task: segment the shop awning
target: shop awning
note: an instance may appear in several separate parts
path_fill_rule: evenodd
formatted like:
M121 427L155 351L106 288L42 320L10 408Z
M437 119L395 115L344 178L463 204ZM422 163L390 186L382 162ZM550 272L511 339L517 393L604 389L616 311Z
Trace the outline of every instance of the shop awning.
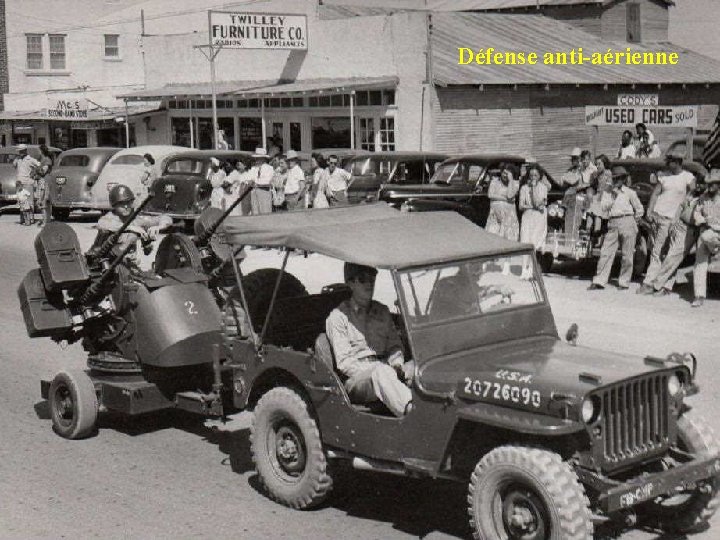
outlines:
M349 78L308 79L297 81L282 81L272 80L250 81L224 81L216 83L216 93L218 97L236 96L249 97L263 97L285 95L347 93L353 90L366 90L373 89L394 88L398 82L397 77L353 77ZM212 88L209 82L199 83L172 83L159 88L143 90L117 96L130 102L139 101L185 98L210 97L212 93Z
M308 94L344 94L352 91L395 88L398 83L398 77L356 77L354 78L316 79L291 82L281 82L260 87L239 90L231 94L245 97L301 96Z
M111 121L118 117L123 117L127 114L125 107L100 107L88 110L87 118L74 118L70 119L54 118L48 117L47 110L41 109L30 111L0 111L0 120L35 121L62 121L85 122ZM160 102L155 104L129 105L127 109L127 113L130 117L157 111L160 107Z

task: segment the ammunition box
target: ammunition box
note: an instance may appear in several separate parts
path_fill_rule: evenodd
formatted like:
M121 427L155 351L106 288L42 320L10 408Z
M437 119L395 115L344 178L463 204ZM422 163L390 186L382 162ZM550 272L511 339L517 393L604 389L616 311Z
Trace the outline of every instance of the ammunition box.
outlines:
M56 291L69 288L87 282L89 278L89 273L84 255L81 251L77 236L73 229L67 224L58 222L51 222L45 225L35 240L35 251L45 285L49 291Z
M28 335L32 338L39 337L60 337L72 328L72 320L70 312L64 307L62 295L50 293L51 302L46 291L40 269L32 269L24 278L18 290L18 295Z

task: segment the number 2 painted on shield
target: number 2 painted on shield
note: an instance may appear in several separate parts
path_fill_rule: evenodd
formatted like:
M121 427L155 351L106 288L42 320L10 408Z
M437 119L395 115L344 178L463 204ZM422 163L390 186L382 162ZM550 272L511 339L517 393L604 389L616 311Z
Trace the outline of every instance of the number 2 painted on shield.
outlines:
M184 303L184 305L187 309L188 314L193 315L197 315L198 311L196 310L194 302L193 302L189 300Z

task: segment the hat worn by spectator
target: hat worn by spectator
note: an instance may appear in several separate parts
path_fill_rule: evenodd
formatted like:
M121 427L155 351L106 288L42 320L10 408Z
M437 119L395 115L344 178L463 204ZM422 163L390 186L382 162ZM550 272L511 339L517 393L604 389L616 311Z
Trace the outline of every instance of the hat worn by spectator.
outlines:
M581 149L578 147L574 147L570 155L572 157L580 157L582 153Z
M303 160L295 150L289 150L286 155L286 160Z
M28 146L25 144L21 144L17 145L17 150L20 151L26 151L28 150Z
M255 152L252 156L252 158L268 159L269 161L270 157L268 154L266 149L261 147L255 148Z
M216 158L211 156L210 161L213 166L220 166L220 161Z
M716 183L720 183L720 169L711 169L710 173L708 175L705 179L705 183L707 184Z
M613 180L614 179L625 178L629 175L625 167L621 166L614 166L611 171Z

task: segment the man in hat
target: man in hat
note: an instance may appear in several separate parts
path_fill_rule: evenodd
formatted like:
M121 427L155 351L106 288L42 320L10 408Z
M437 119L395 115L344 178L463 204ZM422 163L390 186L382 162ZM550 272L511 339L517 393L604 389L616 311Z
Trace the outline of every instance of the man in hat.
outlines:
M720 170L714 168L706 181L707 187L706 191L700 198L694 212L693 219L699 230L699 239L697 244L696 257L693 273L694 299L691 307L701 307L706 297L708 267L710 260L720 252Z
M36 177L41 166L40 162L28 154L28 147L24 144L17 145L18 157L13 163L16 168L16 192L18 195L18 202L22 207L20 217L20 224L30 225L33 221L34 211L34 200Z
M347 193L348 183L351 177L351 173L337 166L339 161L337 154L328 156L327 181L328 189L331 195L329 200L330 206L335 206L347 204Z
M560 180L560 185L570 187L575 186L582 182L582 172L580 166L582 152L579 147L575 147L570 154L571 165L567 172L563 174Z
M608 282L611 269L619 244L621 249L622 257L620 274L618 278L618 288L622 290L628 289L633 269L633 260L638 227L637 222L643 215L644 209L635 191L625 185L629 174L623 166L614 166L612 170L613 185L611 190L603 194L601 200L601 207L609 215L608 230L604 238L595 276L589 290L603 290Z
M305 175L299 164L300 158L298 154L295 150L289 150L286 156L286 160L289 168L288 170L284 193L288 212L299 208L299 203L305 187Z
M274 168L268 163L270 158L266 149L259 147L252 156L253 160L253 165L248 172L255 184L255 188L251 194L251 202L252 212L254 215L272 213L272 202L271 185L274 174Z
M637 294L651 294L655 293L654 281L658 276L662 263L661 255L669 239L670 229L677 220L679 208L688 194L695 190L696 182L694 175L682 168L683 158L677 155L667 155L666 160L667 171L658 175L658 181L649 201L647 211L647 219L652 227L651 239L652 249L650 260L642 286L637 290Z

